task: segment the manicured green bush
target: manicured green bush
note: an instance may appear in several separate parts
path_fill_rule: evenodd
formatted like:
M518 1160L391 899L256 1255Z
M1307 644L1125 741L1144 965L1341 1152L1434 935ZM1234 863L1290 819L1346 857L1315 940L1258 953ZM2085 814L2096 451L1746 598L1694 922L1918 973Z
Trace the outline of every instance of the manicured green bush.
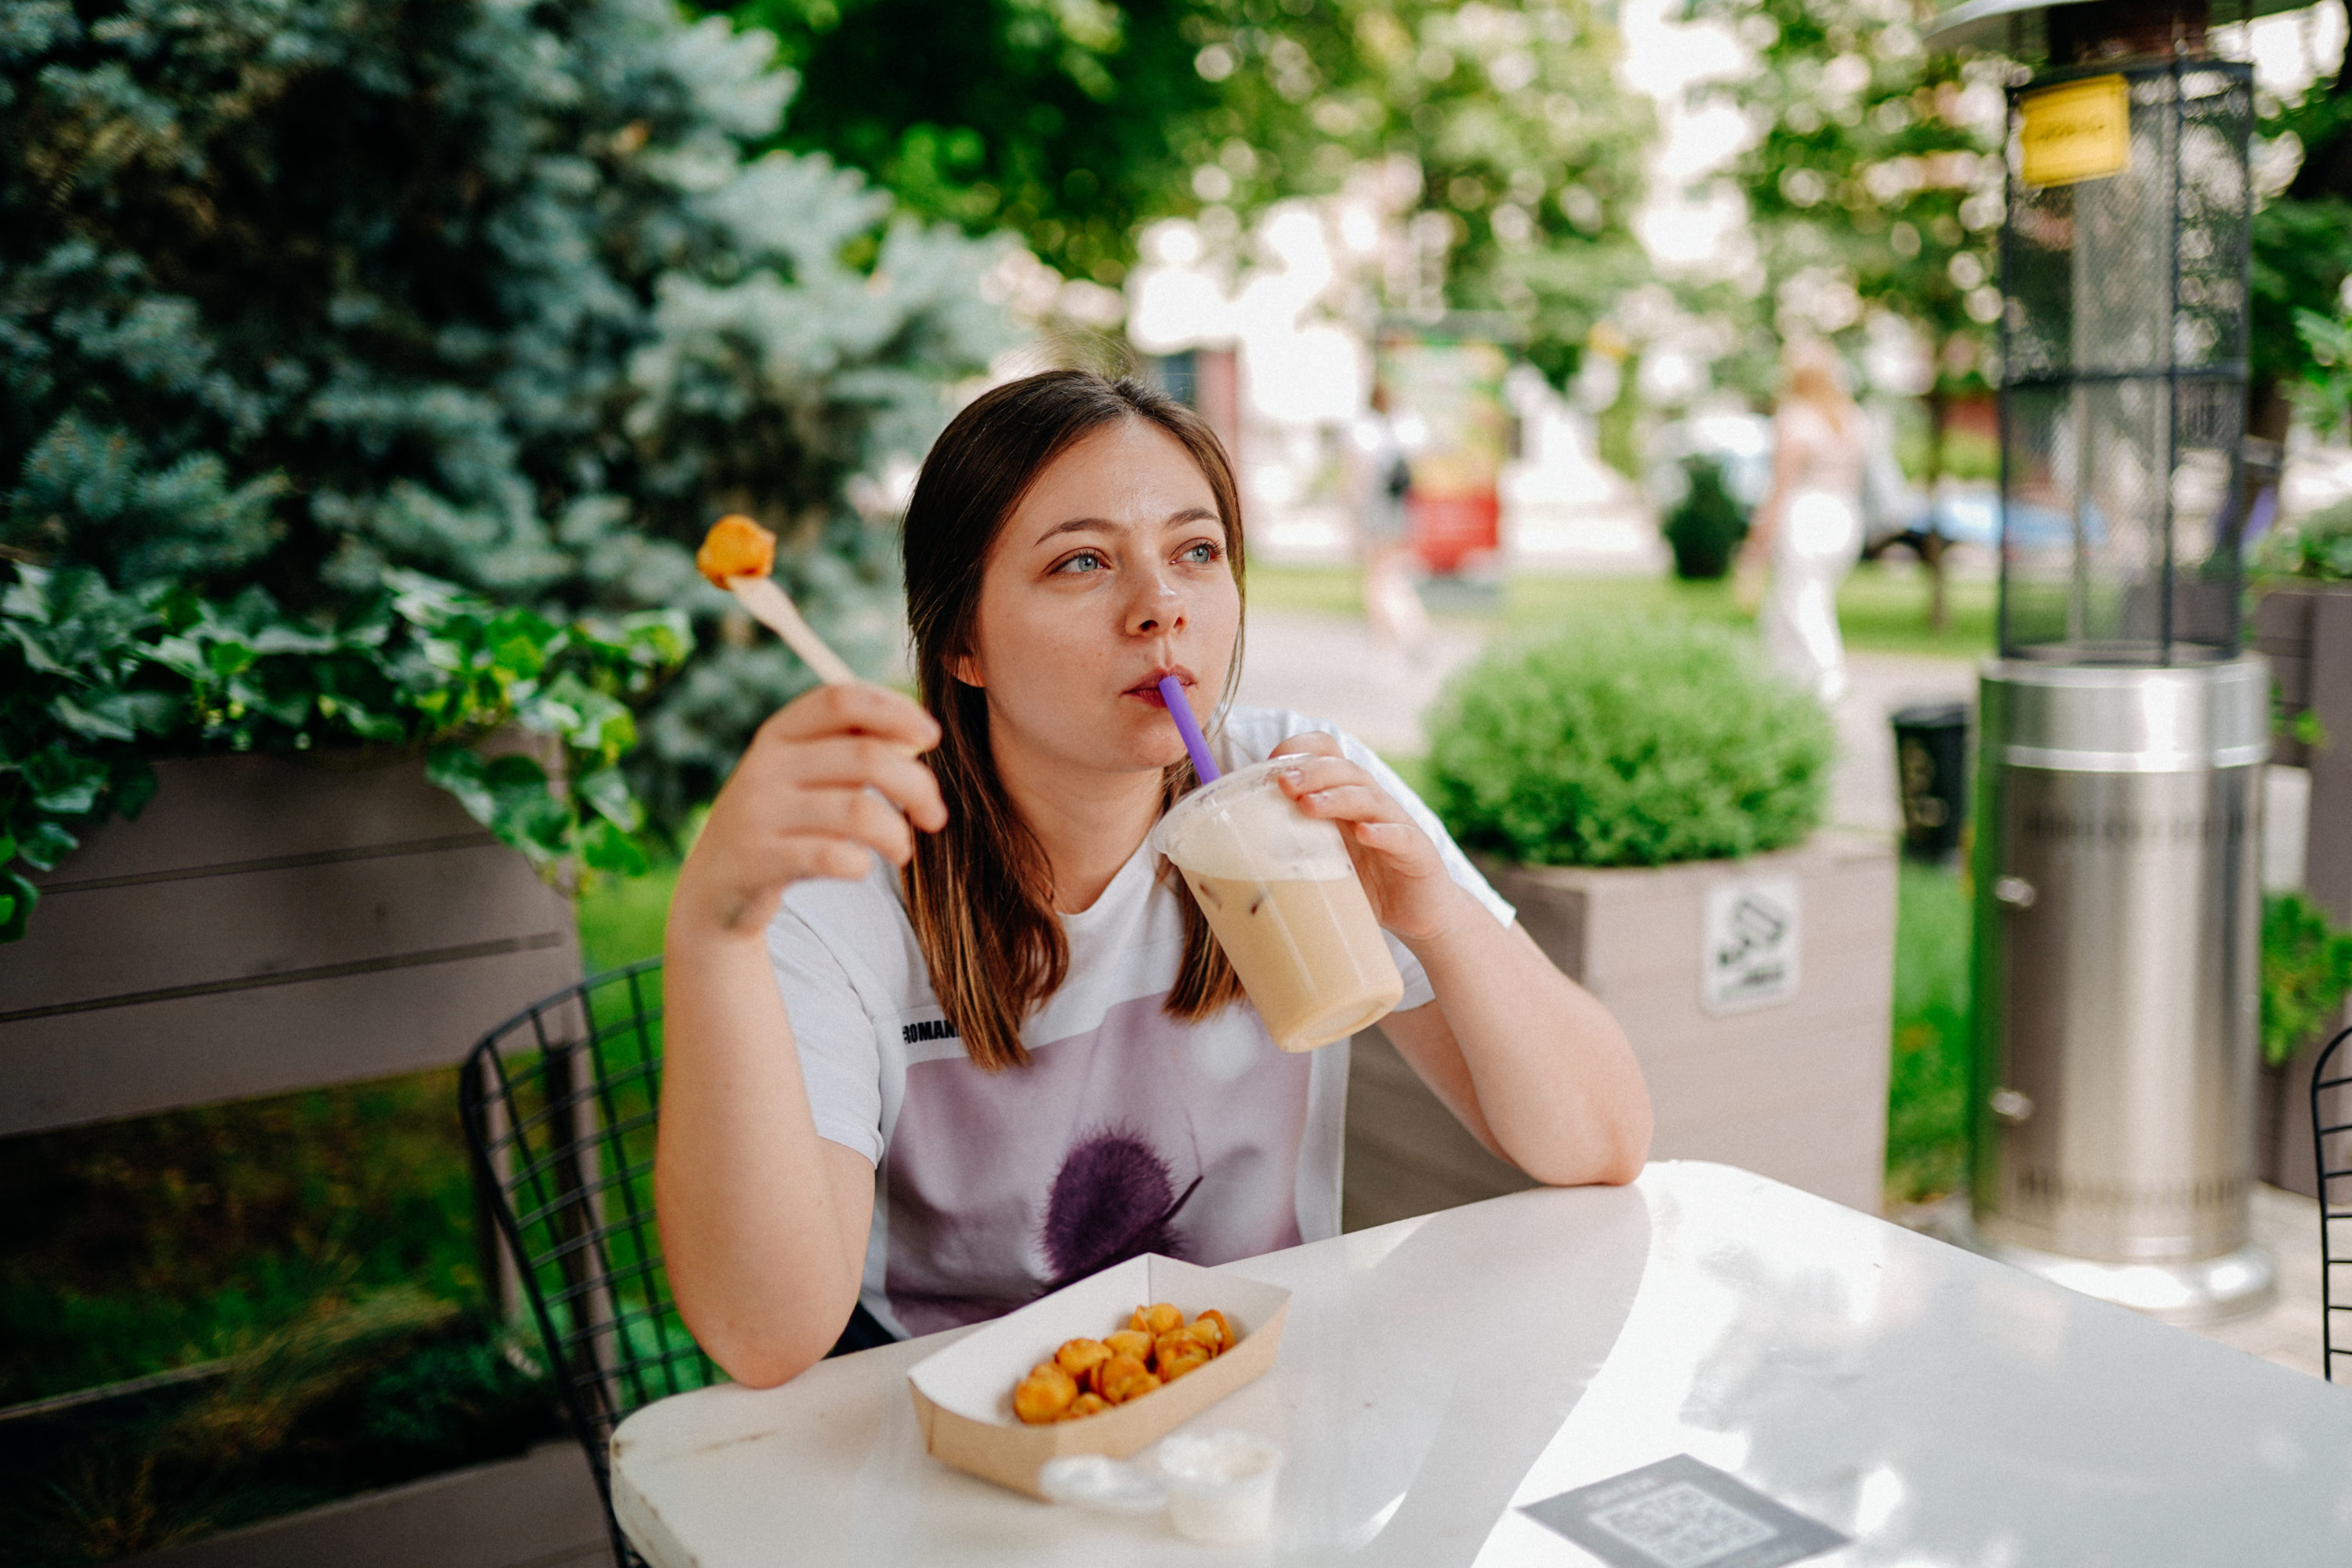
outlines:
M1751 855L1796 844L1822 821L1835 742L1828 716L1811 697L1769 673L1752 639L1727 630L1684 623L1613 620L1584 624L1544 642L1496 649L1455 678L1433 717L1429 775L1433 806L1460 842L1535 865L1636 866Z
M1683 465L1687 487L1682 500L1672 508L1663 525L1664 535L1673 552L1676 575L1684 580L1710 581L1725 577L1750 524L1746 511L1727 489L1720 464L1709 458L1694 457Z

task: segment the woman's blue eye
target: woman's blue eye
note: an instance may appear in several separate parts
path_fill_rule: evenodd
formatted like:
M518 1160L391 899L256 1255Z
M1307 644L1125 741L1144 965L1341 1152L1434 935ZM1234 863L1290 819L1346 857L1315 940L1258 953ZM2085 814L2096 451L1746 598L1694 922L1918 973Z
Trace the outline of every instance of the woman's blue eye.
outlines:
M1092 552L1085 552L1072 557L1055 568L1056 573L1076 573L1098 569L1106 563L1101 556Z
M1212 542L1202 541L1187 547L1180 555L1180 559L1189 560L1199 564L1213 563L1220 556L1219 547Z

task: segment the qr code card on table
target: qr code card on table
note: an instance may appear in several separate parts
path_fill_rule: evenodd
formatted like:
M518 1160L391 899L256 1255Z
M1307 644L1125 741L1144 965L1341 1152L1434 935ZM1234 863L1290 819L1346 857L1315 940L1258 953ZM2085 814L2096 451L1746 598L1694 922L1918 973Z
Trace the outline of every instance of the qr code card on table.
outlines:
M1617 1568L1777 1568L1846 1544L1849 1538L1764 1497L1731 1476L1687 1456L1678 1456L1528 1505L1522 1511Z

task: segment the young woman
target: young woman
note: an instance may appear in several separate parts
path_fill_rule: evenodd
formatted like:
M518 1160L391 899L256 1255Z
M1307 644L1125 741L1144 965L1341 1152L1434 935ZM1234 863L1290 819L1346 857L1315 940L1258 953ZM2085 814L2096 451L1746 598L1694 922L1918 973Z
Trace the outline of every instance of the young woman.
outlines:
M1364 748L1286 712L1225 707L1241 653L1243 536L1233 474L1213 434L1189 410L1135 383L1055 371L993 390L956 417L927 459L904 526L905 574L921 704L870 685L814 690L765 722L718 799L680 876L667 927L667 1058L656 1176L667 1263L688 1325L730 1376L757 1386L789 1379L848 1336L919 1333L993 1316L1116 1261L1152 1249L1210 1265L1337 1234L1347 1046L1292 1056L1275 1049L1188 894L1144 845L1149 828L1195 778L1155 683L1172 673L1229 764L1295 755L1285 786L1307 814L1340 822L1408 989L1383 1027L1423 1079L1480 1142L1543 1183L1630 1181L1644 1161L1652 1120L1626 1039L1601 1005L1549 964L1417 799Z
M1847 689L1846 663L1836 610L1836 592L1858 558L1864 539L1860 498L1867 458L1861 413L1842 385L1843 368L1832 348L1815 340L1791 343L1785 355L1782 395L1775 417L1775 458L1772 489L1755 514L1739 562L1739 596L1750 605L1760 599L1759 631L1766 654L1777 669L1833 707Z

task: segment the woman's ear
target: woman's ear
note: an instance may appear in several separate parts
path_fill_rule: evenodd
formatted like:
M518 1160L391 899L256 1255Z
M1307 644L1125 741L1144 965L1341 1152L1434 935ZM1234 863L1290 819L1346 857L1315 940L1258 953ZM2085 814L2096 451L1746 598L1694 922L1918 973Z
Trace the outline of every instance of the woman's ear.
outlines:
M943 667L952 679L964 685L977 689L984 689L985 682L981 674L977 660L970 655L958 654L949 656L943 659Z

